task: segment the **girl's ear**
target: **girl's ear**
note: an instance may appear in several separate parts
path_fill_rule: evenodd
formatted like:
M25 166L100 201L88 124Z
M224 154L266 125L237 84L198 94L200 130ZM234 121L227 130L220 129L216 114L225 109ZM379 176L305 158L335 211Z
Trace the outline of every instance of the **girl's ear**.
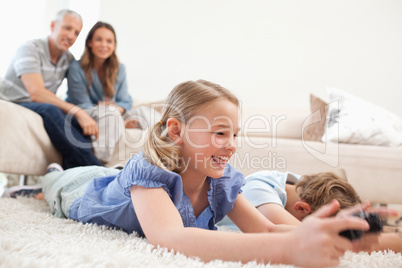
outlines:
M297 201L294 205L294 210L298 213L304 216L304 217L310 214L311 214L311 206L307 203L303 201Z
M182 132L182 124L178 119L174 118L169 118L166 123L166 126L168 130L168 134L171 140L178 144L182 143L181 130Z

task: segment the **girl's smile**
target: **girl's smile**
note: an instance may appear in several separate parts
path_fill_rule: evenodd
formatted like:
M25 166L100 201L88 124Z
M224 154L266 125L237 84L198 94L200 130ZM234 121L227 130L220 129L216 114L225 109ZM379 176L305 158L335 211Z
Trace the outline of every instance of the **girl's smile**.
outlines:
M227 162L229 161L230 157L231 156L214 156L214 154L211 158L213 162L212 163L217 165L218 167L223 168L225 167Z

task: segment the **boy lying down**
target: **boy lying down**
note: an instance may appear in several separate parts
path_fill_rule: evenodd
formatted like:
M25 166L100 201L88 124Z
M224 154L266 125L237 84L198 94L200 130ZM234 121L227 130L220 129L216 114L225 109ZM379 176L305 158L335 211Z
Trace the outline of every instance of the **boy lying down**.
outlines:
M242 188L244 196L267 218L275 224L279 224L298 225L307 216L315 211L322 206L329 203L334 199L339 200L341 210L363 202L353 187L344 179L331 172L325 172L309 175L300 176L291 172L282 172L270 170L264 170L252 174L246 177L246 183ZM380 242L374 250L377 251L388 250L392 250L396 252L402 252L402 236L401 231L398 227L384 226L383 231L380 236ZM227 216L216 225L238 229Z

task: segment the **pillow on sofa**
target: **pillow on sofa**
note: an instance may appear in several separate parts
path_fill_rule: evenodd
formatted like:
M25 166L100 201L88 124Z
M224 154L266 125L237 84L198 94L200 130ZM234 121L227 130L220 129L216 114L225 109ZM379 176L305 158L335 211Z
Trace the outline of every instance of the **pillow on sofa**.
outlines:
M327 109L326 107L328 104L316 96L310 93L310 108L311 114L307 120L306 126L303 131L303 139L307 141L321 141L322 137L325 132L325 128Z
M402 142L402 122L400 117L380 107L367 102L342 90L334 88L327 88L330 98L330 103L328 108L326 128L322 141L326 141L357 144L391 146L399 146Z

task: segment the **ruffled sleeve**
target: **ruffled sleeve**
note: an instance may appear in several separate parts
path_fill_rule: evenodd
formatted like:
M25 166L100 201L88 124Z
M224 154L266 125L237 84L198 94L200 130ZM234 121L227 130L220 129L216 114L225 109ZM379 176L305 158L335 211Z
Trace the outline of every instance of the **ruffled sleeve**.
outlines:
M176 206L178 204L182 201L183 187L181 177L177 173L171 172L166 171L155 166L146 161L143 156L143 153L139 153L131 158L124 169L120 173L117 178L120 182L124 189L124 194L129 197L131 197L130 193L130 189L133 185L148 188L163 188L168 194L172 199Z

